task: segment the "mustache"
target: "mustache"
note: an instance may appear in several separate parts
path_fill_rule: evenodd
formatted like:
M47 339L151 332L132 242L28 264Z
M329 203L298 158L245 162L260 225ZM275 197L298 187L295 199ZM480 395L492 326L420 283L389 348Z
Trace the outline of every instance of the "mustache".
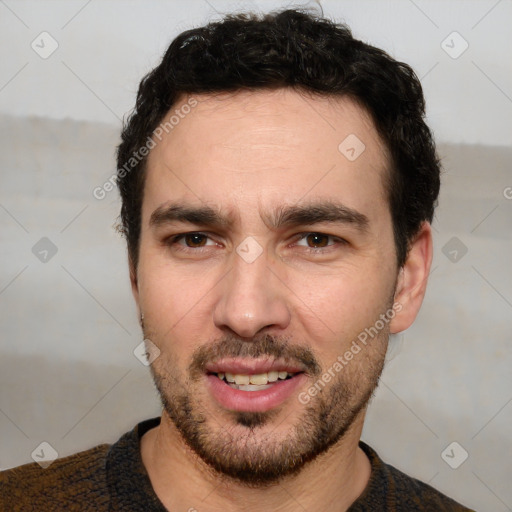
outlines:
M282 360L287 363L299 363L307 373L313 376L318 376L321 372L321 367L311 349L303 345L290 344L288 339L267 334L248 340L231 335L211 344L203 345L194 351L189 369L192 379L198 379L204 374L206 365L223 358L239 357L250 358L256 358L267 357Z

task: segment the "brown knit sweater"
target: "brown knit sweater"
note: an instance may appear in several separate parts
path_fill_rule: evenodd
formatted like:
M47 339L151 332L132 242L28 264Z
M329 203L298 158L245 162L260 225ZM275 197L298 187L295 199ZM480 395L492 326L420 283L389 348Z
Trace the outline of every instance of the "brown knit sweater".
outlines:
M57 460L45 469L34 463L11 469L0 473L0 511L5 512L87 511L104 512L131 511L136 512L165 512L166 510L154 492L140 455L140 439L144 433L159 424L160 418L155 418L141 423L124 435L113 445L101 445L87 451ZM371 476L365 491L350 508L348 512L411 512L418 511L441 512L456 512L471 511L423 483L404 474L381 460L373 449L361 441L360 445L371 461Z

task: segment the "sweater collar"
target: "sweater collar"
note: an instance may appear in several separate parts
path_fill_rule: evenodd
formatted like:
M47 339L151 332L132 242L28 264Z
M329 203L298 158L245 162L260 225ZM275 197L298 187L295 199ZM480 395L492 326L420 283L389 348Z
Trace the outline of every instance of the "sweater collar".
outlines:
M158 498L152 487L150 479L142 461L140 440L146 432L160 424L160 417L142 421L131 431L123 435L110 449L107 455L107 481L112 499L111 504L111 511L119 511L130 510L136 512L163 512L167 510ZM349 510L355 512L367 499L382 498L381 493L386 491L377 484L377 476L385 470L385 466L375 451L361 440L359 445L371 462L371 473L369 481L363 493L352 505Z

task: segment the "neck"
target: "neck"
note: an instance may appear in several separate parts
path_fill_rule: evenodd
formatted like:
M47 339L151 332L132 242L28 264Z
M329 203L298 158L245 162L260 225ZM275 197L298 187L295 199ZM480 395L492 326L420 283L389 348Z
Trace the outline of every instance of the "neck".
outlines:
M260 488L249 487L216 473L208 466L186 445L172 422L164 412L159 426L146 433L141 440L142 459L156 494L165 507L170 510L200 510L232 512L243 510L249 512L265 510L273 510L281 512L296 511L298 507L307 510L329 510L345 512L363 491L369 480L371 469L369 460L358 445L364 418L364 409L339 442L326 452L304 466L300 473L283 479L278 483Z

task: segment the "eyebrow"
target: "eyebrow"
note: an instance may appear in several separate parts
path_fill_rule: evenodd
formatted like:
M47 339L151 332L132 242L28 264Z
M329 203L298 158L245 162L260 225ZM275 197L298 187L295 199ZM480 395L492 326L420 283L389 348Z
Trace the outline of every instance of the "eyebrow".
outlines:
M277 208L272 214L264 216L264 221L268 228L275 229L285 227L303 226L326 222L352 225L361 232L366 232L369 225L369 220L367 216L353 209L341 204L330 201L323 201L297 205L288 205ZM152 213L149 222L150 226L155 227L175 222L180 222L216 228L229 228L233 223L233 216L227 216L217 209L207 206L200 206L196 207L180 204L167 204L159 207Z
M159 207L152 213L148 225L156 227L169 223L180 222L213 227L228 227L232 222L224 215L214 208L207 206L193 207L180 204L173 204L169 205L163 205Z
M367 216L357 211L342 204L336 203L329 201L323 201L300 205L295 205L279 207L275 213L269 220L268 224L272 227L290 227L302 225L309 225L326 222L333 223L350 224L362 232L367 231L369 224L369 220Z

